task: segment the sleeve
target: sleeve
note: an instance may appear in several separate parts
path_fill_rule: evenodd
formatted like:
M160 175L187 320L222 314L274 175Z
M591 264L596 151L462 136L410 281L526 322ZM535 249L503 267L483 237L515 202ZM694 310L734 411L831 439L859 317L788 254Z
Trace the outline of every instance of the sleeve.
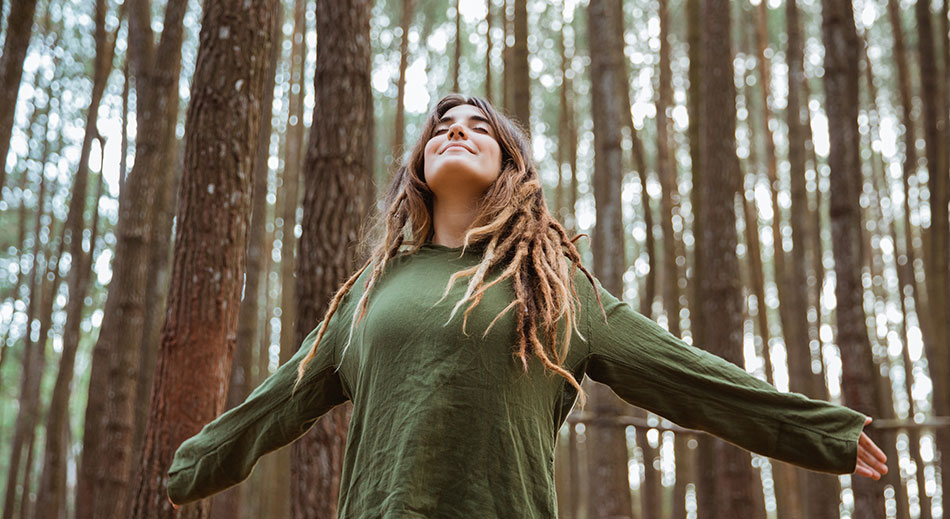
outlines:
M592 379L607 385L626 402L658 414L683 427L704 431L750 451L813 470L838 474L852 473L856 467L858 439L864 427L865 415L849 408L810 398L798 393L784 393L729 361L686 343L609 293L597 282L598 291L606 313L606 323L593 295L589 298L588 318L590 347L586 364L586 374Z
M334 340L323 341L308 365L304 379L292 397L291 390L296 379L297 367L316 339L319 325L307 337L293 357L255 389L244 402L221 415L202 429L199 433L183 442L177 450L168 473L167 488L168 495L175 504L185 504L219 492L246 479L261 456L292 442L301 436L324 414L347 399L340 376L334 363ZM329 332L323 338L330 339Z

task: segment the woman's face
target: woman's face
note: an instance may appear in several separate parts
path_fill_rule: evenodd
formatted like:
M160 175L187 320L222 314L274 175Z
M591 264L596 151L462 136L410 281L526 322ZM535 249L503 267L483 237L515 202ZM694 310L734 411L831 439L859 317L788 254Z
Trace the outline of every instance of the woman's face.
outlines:
M436 198L445 200L480 197L498 177L501 170L501 152L495 133L482 110L474 105L461 104L446 111L435 128L433 135L426 144L424 152L424 179Z

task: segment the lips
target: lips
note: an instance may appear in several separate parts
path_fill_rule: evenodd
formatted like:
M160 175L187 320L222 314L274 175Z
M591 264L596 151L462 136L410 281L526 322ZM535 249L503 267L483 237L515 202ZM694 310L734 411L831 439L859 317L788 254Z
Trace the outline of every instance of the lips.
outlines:
M474 151L467 145L463 143L459 142L451 143L444 148L443 147L442 154L450 149L457 147L464 149L470 153L474 154Z

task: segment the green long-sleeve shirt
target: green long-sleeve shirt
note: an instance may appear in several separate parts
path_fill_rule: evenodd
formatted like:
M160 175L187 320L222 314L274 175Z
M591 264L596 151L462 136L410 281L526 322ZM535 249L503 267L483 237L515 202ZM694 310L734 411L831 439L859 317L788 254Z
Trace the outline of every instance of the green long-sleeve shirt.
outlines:
M437 304L452 273L479 262L480 253L427 244L414 254L394 259L370 296L368 310L341 359L351 318L369 269L343 300L295 396L290 394L299 363L317 336L311 332L297 353L251 393L244 403L223 414L179 446L169 471L168 494L176 504L201 499L246 479L260 456L290 443L305 433L322 414L349 399L353 404L339 497L339 518L553 518L557 513L554 479L554 451L557 432L577 398L575 390L561 377L548 372L531 356L527 374L513 352L516 319L511 311L497 321L484 338L481 332L515 296L509 283L494 285L470 315L463 335L460 312L444 326L468 283L459 281L442 303ZM833 473L851 473L855 469L858 439L866 417L859 412L794 393L783 393L734 364L683 342L579 273L575 281L582 306L579 322L565 364L579 381L584 375L610 386L623 399L686 427L704 430L751 451L808 468ZM607 316L606 323L593 291L598 290Z

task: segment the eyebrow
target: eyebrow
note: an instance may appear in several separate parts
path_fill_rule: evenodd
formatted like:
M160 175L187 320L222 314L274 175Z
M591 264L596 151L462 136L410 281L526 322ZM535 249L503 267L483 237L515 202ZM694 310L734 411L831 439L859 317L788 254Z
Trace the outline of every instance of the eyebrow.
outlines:
M490 121L486 118L478 114L474 114L470 116L469 115L468 120L473 120L482 122L486 123L490 125ZM450 116L443 116L438 122L436 126L439 126L445 123L452 122L456 119Z

